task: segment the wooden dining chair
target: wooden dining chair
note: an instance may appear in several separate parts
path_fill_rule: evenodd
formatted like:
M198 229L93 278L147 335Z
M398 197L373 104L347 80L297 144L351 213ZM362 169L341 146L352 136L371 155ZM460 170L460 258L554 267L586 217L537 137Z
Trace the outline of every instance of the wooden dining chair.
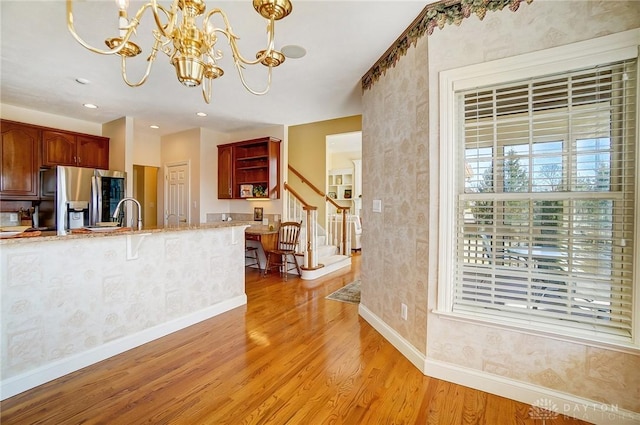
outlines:
M245 246L245 267L251 267L256 266L261 273L261 269L258 252L258 248L254 246Z
M301 222L285 222L280 225L278 233L278 238L276 248L272 250L268 250L265 254L267 259L264 271L264 276L272 268L277 267L284 276L285 282L287 279L287 275L290 270L296 270L300 276L300 269L295 257L297 247L300 235Z

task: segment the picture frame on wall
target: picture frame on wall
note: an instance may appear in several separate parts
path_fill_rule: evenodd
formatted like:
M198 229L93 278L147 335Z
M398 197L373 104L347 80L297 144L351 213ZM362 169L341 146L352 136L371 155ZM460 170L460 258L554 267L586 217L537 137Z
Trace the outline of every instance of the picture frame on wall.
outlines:
M255 207L254 210L254 221L262 221L263 219L263 208L261 207Z
M352 197L352 190L350 189L345 189L344 192L344 199L351 199Z

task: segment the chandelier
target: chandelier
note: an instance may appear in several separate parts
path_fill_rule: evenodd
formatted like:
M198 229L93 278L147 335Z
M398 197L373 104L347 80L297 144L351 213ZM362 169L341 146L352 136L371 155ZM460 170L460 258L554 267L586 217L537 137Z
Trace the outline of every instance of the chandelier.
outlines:
M213 80L222 76L225 72L216 64L223 56L221 50L216 50L218 34L224 35L228 41L233 58L234 65L245 88L254 95L262 95L268 92L271 82L271 70L284 62L285 57L281 52L274 49L274 32L275 22L289 15L293 9L290 0L253 0L253 6L257 12L267 20L267 48L257 52L254 59L248 60L240 54L237 44L238 37L231 28L228 18L223 10L216 8L206 11L205 0L173 0L169 8L164 7L155 0L151 0L142 6L130 20L127 14L129 0L116 0L118 7L118 22L119 36L105 39L108 49L99 49L89 45L75 32L72 6L73 0L67 0L67 25L74 38L83 46L93 52L106 55L115 54L121 56L121 71L124 82L131 87L140 86L146 82L158 52L161 51L169 57L169 61L175 68L178 80L186 87L196 87L202 84L202 93L206 103L210 103ZM126 71L126 60L140 54L143 50L130 39L135 34L141 19L148 9L156 22L153 31L154 40L145 73L138 82L132 82L128 79ZM243 73L244 65L254 65L260 63L268 67L267 86L263 91L252 90L245 80ZM212 18L216 15L220 15L224 24L224 28L215 27ZM201 28L197 27L196 20L199 16L203 16Z

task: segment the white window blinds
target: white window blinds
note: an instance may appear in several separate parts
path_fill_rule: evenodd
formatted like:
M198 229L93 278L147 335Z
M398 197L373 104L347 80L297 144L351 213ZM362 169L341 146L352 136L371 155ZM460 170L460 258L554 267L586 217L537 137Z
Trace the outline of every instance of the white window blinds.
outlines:
M636 60L630 60L507 84L456 92L460 141L459 168L460 184L457 203L456 261L452 311L523 319L527 321L580 329L621 339L631 339L634 246L636 153Z

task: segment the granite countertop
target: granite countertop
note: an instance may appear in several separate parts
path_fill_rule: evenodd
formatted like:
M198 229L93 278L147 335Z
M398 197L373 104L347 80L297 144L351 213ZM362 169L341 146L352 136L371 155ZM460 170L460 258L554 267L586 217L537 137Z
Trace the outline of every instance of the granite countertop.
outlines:
M114 231L92 231L88 229L79 229L74 233L66 235L57 235L55 231L45 232L41 232L36 236L28 235L26 231L24 235L4 238L0 238L0 245L4 245L18 243L29 243L54 240L68 240L82 238L107 237L115 236L169 232L214 229L244 226L246 227L251 226L255 222L235 221L226 221L224 222L203 223L197 225L178 227L150 228L144 228L141 230L134 230L130 227L126 228L121 228Z

